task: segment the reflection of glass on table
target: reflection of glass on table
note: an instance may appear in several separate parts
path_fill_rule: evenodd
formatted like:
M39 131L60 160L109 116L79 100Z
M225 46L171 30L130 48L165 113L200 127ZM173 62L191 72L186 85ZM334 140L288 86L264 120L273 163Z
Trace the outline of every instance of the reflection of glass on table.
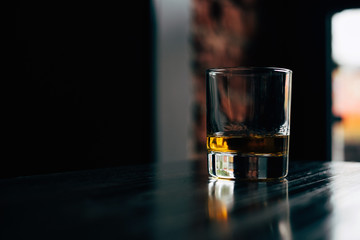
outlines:
M263 235L264 239L292 239L292 234L289 214L288 181L285 179L278 182L240 182L223 180L209 180L208 187L208 218L217 224L213 226L217 229L214 234L220 234L213 237L225 239L231 238L231 234L236 233L237 238L243 238L247 239L253 235L255 230L258 237Z

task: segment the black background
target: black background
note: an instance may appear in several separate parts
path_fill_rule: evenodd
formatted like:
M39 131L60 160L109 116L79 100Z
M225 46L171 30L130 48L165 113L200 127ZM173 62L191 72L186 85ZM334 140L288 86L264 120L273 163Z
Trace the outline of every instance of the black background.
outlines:
M14 103L13 107L16 112L16 121L12 125L16 136L16 150L9 161L11 166L3 170L3 176L8 176L77 169L99 167L133 163L140 163L152 161L153 107L153 36L154 24L151 4L146 1L126 1L119 6L93 3L79 4L63 4L51 3L39 5L30 4L18 6L16 10L16 41L13 45L16 59L16 72Z

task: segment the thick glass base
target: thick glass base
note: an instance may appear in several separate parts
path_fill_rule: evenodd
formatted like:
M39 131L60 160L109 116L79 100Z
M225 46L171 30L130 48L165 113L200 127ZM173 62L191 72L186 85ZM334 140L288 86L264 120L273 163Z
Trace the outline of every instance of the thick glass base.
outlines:
M280 156L272 156L268 154L257 155L234 153L214 152L210 151L212 152L208 152L208 172L211 177L227 179L242 180L267 180L280 179L286 177L288 172L288 155Z

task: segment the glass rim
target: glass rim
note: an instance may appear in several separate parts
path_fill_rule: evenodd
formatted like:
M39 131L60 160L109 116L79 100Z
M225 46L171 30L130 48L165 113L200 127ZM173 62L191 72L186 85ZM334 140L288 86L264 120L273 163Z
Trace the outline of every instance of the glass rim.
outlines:
M270 72L277 72L288 73L292 73L292 70L284 68L278 67L244 67L241 66L237 67L220 67L210 68L206 70L206 73L244 73L249 72L253 73Z

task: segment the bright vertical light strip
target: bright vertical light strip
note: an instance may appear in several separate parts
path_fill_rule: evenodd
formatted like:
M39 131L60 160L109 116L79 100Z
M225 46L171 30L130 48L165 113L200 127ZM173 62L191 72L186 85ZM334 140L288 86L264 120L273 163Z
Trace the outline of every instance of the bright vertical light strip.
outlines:
M360 9L348 9L335 14L334 14L332 18L332 57L335 62L341 66L356 67L360 67Z
M190 137L191 109L192 95L191 88L190 53L189 49L191 10L190 12L191 0L154 0L157 26L156 27L156 56L157 60L156 79L156 110L157 114L156 119L157 151L157 161L161 162L172 161L181 161L190 158L188 147Z

